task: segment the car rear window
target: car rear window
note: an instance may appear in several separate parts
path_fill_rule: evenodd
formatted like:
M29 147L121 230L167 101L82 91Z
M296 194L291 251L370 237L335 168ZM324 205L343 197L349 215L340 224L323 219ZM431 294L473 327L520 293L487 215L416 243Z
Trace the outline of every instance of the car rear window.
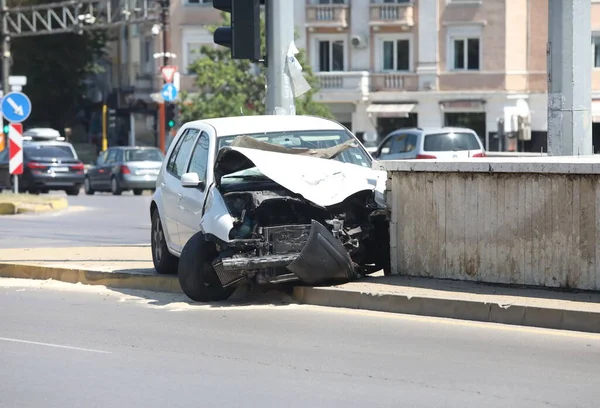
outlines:
M72 150L69 146L62 146L40 145L35 146L30 146L24 147L24 153L31 157L44 158L73 158L75 157Z
M446 133L429 134L425 136L424 143L424 151L450 151L473 150L480 150L481 148L476 135L466 132L444 132Z
M126 150L125 155L125 161L129 162L138 161L154 161L161 162L164 157L160 151L156 149L140 149L136 150L132 149L130 150Z

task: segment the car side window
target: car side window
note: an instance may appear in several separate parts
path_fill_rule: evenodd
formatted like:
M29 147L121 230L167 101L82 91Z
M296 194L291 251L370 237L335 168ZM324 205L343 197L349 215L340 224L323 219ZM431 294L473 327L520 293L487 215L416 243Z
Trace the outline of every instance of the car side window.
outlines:
M97 159L96 165L99 166L103 165L106 162L108 151L101 152Z
M116 162L116 150L112 149L108 151L108 153L105 164L111 164Z
M209 152L209 137L206 132L202 132L195 145L189 165L187 172L194 172L198 174L200 181L206 182L207 175L207 171Z
M187 129L178 142L171 155L167 164L167 172L176 177L179 178L184 174L189 152L191 151L197 135L200 132L196 129Z
M411 152L416 149L417 139L417 135L413 134L408 134L406 141L404 152L406 153Z
M392 145L390 151L392 153L404 153L406 148L406 143L408 135L409 134L403 133L405 134L400 134L393 137Z
M384 142L380 149L380 150L379 154L382 155L389 154L390 152L391 145L393 140L393 137L391 137Z
M123 150L117 150L116 153L116 162L123 162L123 158L124 154Z

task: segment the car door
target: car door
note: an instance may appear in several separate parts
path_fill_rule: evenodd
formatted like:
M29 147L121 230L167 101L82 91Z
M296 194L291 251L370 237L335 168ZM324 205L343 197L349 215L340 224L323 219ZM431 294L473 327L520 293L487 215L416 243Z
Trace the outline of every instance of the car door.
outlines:
M99 155L93 168L90 169L87 174L89 179L92 186L93 187L97 188L101 186L101 182L100 177L104 174L105 170L103 166L104 166L107 156L109 150L105 150L99 154Z
M168 160L164 175L160 185L163 202L163 214L162 212L163 226L169 244L174 251L181 252L182 246L178 231L177 220L180 210L181 199L183 198L183 188L180 181L181 177L185 172L197 137L199 133L199 129L187 128L178 140Z
M107 189L110 187L111 171L112 167L115 165L117 157L117 150L113 148L109 148L107 151L106 159L103 164L100 170L99 169L98 180L99 184L98 188Z
M181 198L177 222L180 241L183 248L186 243L194 234L200 230L200 220L202 216L202 210L207 186L209 178L209 167L209 154L211 150L209 134L202 130L200 135L196 141L188 164L185 173L189 173L193 172L197 174L199 179L203 184L197 188L182 188L183 197Z

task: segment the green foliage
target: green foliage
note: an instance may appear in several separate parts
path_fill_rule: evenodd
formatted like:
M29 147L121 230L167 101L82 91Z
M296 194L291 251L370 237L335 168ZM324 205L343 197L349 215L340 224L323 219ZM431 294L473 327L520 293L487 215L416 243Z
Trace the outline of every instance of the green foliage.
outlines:
M196 60L187 70L196 75L196 85L199 91L195 97L182 91L180 107L182 121L196 120L206 118L246 115L259 115L265 113L266 85L266 68L262 65L255 64L245 60L232 60L230 49L223 47L204 46L201 50L202 57ZM306 62L303 50L296 56L302 67L306 78L313 89L295 99L296 113L300 115L306 114L330 118L334 118L326 105L313 100L314 95L318 90L318 80ZM261 24L261 54L266 55L265 32L265 25L262 19ZM225 13L223 25L229 25L229 19ZM214 32L217 27L212 27L210 31Z
M85 32L80 35L75 33L55 34L16 38L12 39L11 44L13 59L11 70L12 75L27 75L27 84L23 90L29 97L32 103L32 113L25 125L48 126L60 130L73 124L77 112L84 102L85 86L83 82L90 73L97 72L99 68L94 61L103 56L107 35L105 31L99 30L92 32ZM49 3L53 0L26 0L18 3L35 4Z

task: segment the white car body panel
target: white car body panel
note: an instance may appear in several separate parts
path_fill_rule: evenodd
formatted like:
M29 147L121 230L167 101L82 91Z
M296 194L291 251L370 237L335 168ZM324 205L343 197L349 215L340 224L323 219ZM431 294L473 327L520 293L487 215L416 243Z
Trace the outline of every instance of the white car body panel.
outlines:
M204 233L209 233L226 242L229 241L229 233L234 226L233 219L230 214L225 202L221 194L213 184L210 189L207 197L204 216L200 219L200 227Z
M380 179L387 176L386 172L341 162L333 159L325 159L295 154L279 153L239 147L229 147L244 155L267 177L287 189L322 207L326 207L340 203L350 196L362 191L372 191L378 188L385 188L385 180L381 183Z

